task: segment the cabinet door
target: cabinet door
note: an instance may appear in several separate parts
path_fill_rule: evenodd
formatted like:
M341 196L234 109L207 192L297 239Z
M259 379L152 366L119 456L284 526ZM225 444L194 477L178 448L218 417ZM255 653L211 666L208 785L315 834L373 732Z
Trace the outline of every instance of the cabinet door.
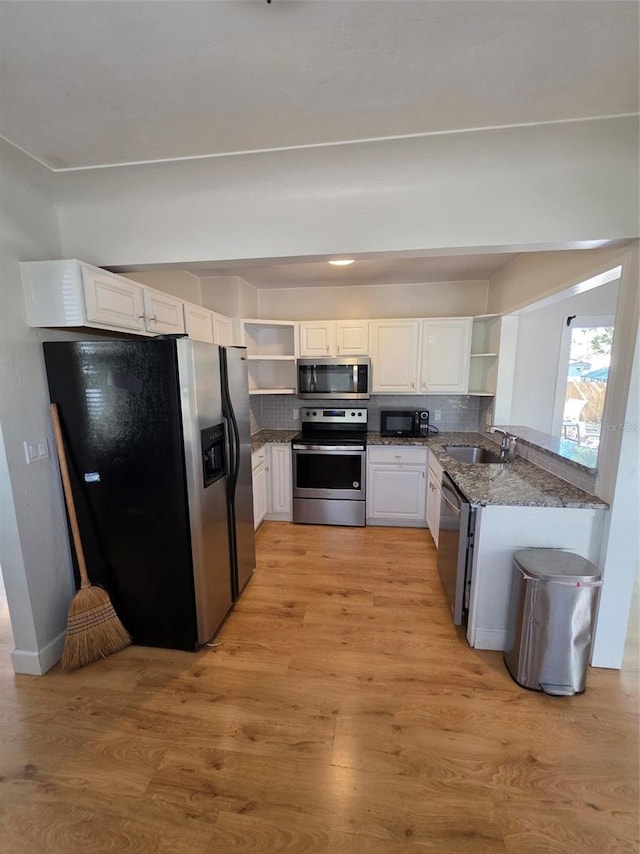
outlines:
M87 320L93 323L103 324L110 327L140 332L145 332L143 293L142 287L113 274L96 271L83 267L82 274Z
M292 452L289 444L270 444L270 494L269 513L280 514L292 514Z
M252 473L253 497L254 529L257 529L264 519L267 512L267 470L265 464L261 463Z
M468 393L472 318L455 318L457 319L423 320L420 391L430 393Z
M336 321L336 355L358 355L369 356L369 321Z
M299 326L300 346L300 355L304 357L325 357L334 355L335 351L335 323L332 321L321 321L319 322L300 322Z
M418 349L420 324L420 320L389 320L370 323L370 337L373 383L372 392L417 393Z
M231 318L221 315L217 313L213 313L213 328L214 326L213 339L214 343L220 346L232 346L234 342L233 339L233 322Z
M185 332L185 325L182 301L165 293L145 288L143 294L145 313L145 323L147 331L157 334L180 334Z
M436 547L438 547L438 539L440 512L441 486L439 480L430 467L428 473L427 496L427 523Z
M423 526L426 516L426 467L405 465L398 467L372 464L368 470L367 499L367 516L373 518L414 521L421 522Z
M184 303L184 312L185 330L188 336L194 340L213 343L213 317L212 312L202 307L187 303Z

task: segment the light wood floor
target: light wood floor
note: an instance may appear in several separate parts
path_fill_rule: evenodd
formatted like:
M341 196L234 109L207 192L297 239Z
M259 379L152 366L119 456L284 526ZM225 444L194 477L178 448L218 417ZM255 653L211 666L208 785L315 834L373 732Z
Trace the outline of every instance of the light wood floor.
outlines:
M0 849L7 854L125 852L391 854L477 852L492 854L618 854L638 851L638 683L637 632L624 671L590 670L584 696L557 699L520 689L508 676L499 653L472 651L448 618L435 567L435 552L427 531L410 529L349 529L265 523L258 532L259 569L216 640L222 645L193 654L134 647L67 676L55 669L42 678L14 677L6 654L0 671Z

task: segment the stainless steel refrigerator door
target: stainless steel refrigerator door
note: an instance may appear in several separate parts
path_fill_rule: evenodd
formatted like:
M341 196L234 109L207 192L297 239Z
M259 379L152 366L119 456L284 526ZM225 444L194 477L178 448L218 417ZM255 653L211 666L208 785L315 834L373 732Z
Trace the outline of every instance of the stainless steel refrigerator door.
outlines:
M178 366L183 424L184 447L192 547L194 580L199 644L204 643L215 634L232 605L231 579L228 533L226 492L227 480L222 478L205 488L204 483L201 444L201 430L223 422L218 346L211 344L182 339L177 341Z
M250 412L249 408L247 348L229 347L224 350L226 365L229 401L237 427L239 440L237 457L238 467L235 493L232 497L235 520L236 565L234 598L238 597L253 573L256 565L251 461Z

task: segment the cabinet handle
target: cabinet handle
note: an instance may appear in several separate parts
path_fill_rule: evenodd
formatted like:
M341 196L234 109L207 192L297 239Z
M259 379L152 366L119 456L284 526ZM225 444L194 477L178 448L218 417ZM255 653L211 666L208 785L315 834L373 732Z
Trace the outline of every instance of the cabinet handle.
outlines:
M329 352L329 347L327 344L326 351L328 354Z
M423 479L425 479L425 474L423 471L422 474Z
M397 459L401 459L401 455L394 455L394 458Z
M145 315L143 314L137 316L137 319L144 319L145 317Z
M414 389L415 389L415 383L411 383L411 388Z
M153 316L149 318L149 322L153 322L153 323L157 322L157 316L154 314Z
M340 346L338 343L337 348L337 352L339 355L340 351Z

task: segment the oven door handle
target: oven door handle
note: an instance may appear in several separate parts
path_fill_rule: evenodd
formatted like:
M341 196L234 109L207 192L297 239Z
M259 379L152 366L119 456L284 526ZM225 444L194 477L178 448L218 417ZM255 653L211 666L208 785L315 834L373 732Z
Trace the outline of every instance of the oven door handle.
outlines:
M365 452L365 448L356 446L348 445L343 446L337 445L325 446L321 445L293 444L291 448L294 450L311 451L321 451L329 453L335 451L351 451L357 454L361 454Z

